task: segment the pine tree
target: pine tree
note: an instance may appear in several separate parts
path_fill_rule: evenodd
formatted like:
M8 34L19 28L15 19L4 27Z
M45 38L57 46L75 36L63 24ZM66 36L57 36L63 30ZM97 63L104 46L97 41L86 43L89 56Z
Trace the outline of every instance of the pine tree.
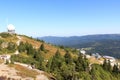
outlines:
M113 69L114 74L115 73L119 73L119 69L117 64L114 64Z
M72 64L73 61L71 56L69 52L67 51L65 55L64 54L65 62L68 64Z
M105 58L103 65L103 69L110 72L112 71L112 68L110 60L106 60Z
M108 66L106 58L103 63L103 69L106 70L108 69Z
M89 65L88 58L87 60L86 56L83 56L80 52L76 61L76 71L80 72L81 71L87 71Z
M47 72L50 72L51 68L52 62L53 57L51 57L48 62L46 66L47 68Z
M76 70L77 72L84 71L83 65L84 63L83 59L83 55L80 53L76 62Z
M7 49L10 50L15 50L15 46L16 47L14 43L13 42L9 42L8 45Z
M60 53L60 51L58 49L55 54L55 57L58 58L61 56Z
M51 66L51 70L55 71L53 70L59 70L62 64L63 60L63 58L60 53L58 49L52 59Z
M42 43L39 49L39 51L45 51L44 43L43 45Z
M110 73L112 69L112 68L110 60L109 59L107 65L107 69Z
M27 48L26 51L27 49L27 54L32 55L34 54L35 50L34 50L32 45L31 44L27 44Z
M20 45L18 47L18 51L21 52L25 52L26 48L25 44L22 42L20 42Z

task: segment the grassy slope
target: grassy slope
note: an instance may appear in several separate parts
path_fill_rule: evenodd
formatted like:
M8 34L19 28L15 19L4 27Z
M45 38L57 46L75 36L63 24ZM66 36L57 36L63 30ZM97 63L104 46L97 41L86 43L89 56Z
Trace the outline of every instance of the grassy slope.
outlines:
M44 55L46 59L48 59L55 54L55 52L59 49L61 54L64 55L65 53L66 52L62 49L60 49L56 47L46 43L44 43L45 48L47 51L45 55ZM4 33L0 33L0 40L3 40L5 42L12 42L16 43L19 39L17 37L18 35L16 34L10 35L12 34ZM33 48L34 46L37 50L43 42L42 41L38 41L29 37L21 35L19 35L21 37L21 41L23 42L27 42L33 45ZM7 38L6 36L7 34Z
M17 74L17 75L25 78L25 77L29 77L36 78L37 75L39 75L39 73L33 70L31 70L27 68L17 64L9 64L9 67L13 67L18 71L19 71Z
M6 42L15 42L16 43L18 39L16 34L12 35L10 34L6 37L2 37L2 34L9 34L7 33L0 33L0 37L1 35L0 39Z
M44 46L47 51L48 52L44 55L46 59L48 59L53 56L58 49L59 49L59 50L62 56L63 55L65 54L65 50L61 49L50 44L44 43ZM31 44L36 48L38 49L43 42L38 41L34 39L29 38L24 36L21 36L23 42L27 42Z
M44 55L44 58L47 59L48 59L54 55L58 49L59 49L59 50L62 56L63 55L65 54L65 50L64 49L60 49L59 47L54 46L50 44L44 43L44 46L47 51ZM21 35L19 35L21 39L22 42L27 42L33 45L33 48L34 46L37 50L43 42L42 41L38 41L29 37ZM17 35L12 35L4 38L3 37L1 38L0 39L5 41L6 42L12 42L16 43L19 39L18 40ZM93 58L91 58L88 60L92 63L99 63L99 61ZM70 54L73 56L78 57L74 54ZM28 57L27 56L27 55L24 54L24 56ZM72 53L71 51L70 53Z

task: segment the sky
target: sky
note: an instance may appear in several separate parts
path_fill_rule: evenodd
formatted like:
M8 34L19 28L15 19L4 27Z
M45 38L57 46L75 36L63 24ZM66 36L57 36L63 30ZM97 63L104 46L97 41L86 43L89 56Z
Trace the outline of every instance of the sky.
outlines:
M39 37L46 36L78 36L96 34L120 34L120 0L0 0L0 32L4 32L7 31L7 26L8 24L12 24L14 25L16 29L16 33L35 37L35 36Z

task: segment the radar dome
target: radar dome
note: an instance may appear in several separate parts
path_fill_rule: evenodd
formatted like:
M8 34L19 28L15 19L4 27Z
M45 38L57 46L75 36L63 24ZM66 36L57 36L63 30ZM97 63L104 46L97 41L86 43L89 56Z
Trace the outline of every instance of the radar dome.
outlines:
M7 28L10 32L10 30L15 30L15 29L14 25L10 24L7 26Z

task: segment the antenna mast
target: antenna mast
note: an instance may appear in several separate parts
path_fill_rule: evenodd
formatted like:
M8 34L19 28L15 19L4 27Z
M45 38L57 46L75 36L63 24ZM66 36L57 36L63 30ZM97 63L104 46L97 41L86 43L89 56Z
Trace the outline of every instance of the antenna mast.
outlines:
M7 17L6 21L7 27L8 25L8 19Z

